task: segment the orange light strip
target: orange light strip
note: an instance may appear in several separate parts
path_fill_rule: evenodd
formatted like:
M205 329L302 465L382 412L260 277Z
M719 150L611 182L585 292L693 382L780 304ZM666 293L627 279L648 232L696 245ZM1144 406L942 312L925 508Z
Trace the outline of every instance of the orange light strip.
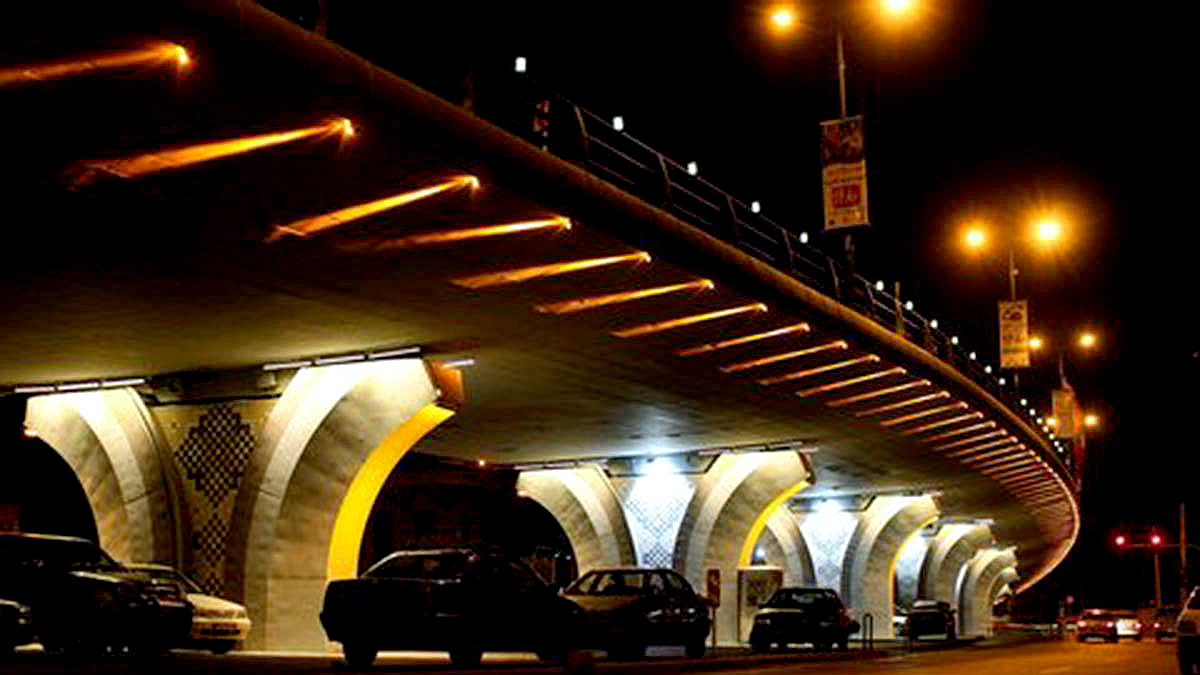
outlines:
M759 366L800 357L834 349L848 349L848 344L843 339L803 349L784 353L720 367L721 371L728 373L741 371Z
M649 253L639 251L635 253L528 267L451 279L451 283L465 288L478 289L523 282L539 278L554 276L610 265L631 262L649 262L651 258Z
M1020 446L1021 444L1014 438L1004 438L1002 443L998 441L990 441L983 443L945 453L947 457L968 459L992 456L999 451L995 451L985 453L981 451L1003 445L1010 446Z
M832 407L843 406L891 394L909 389L928 386L930 380L913 380L896 386L873 390L833 401L829 401L826 405ZM808 396L838 389L889 375L895 375L906 371L898 366L896 368L884 370L860 377L855 377L819 387L804 390L795 394L799 396Z
M812 329L808 323L800 323L785 327L717 342L700 345L675 352L676 356L685 357L709 352L760 340L772 338L797 332L807 333Z
M12 83L61 79L99 70L120 68L144 64L173 63L184 69L192 63L190 57L184 47L171 43L145 48L63 62L47 63L0 70L0 86L4 86Z
M224 158L294 141L305 138L331 134L344 135L347 125L345 119L338 119L325 124L288 131L257 135L157 151L129 158L85 162L84 166L93 171L83 173L74 181L78 185L89 183L96 178L96 172L110 174L123 178L132 178L162 171L180 168L198 163Z
M699 314L658 322L636 326L611 332L612 335L623 338L635 337L659 332L752 311L763 312L767 311L766 305L762 303L755 303L722 310Z
M880 357L872 354L864 356L837 362L773 377L758 380L759 384L765 386L807 377L864 363L880 362Z
M901 433L908 435L918 434L928 430L972 419L977 419L983 417L982 413L977 411L971 413L944 420L939 421L902 431Z
M1007 460L1000 456L983 459L977 454L962 457L960 460L964 463L976 467L988 466L993 463ZM977 451L992 448L1002 448L1007 451L1013 450L1015 445L1012 438L1004 438L985 443L975 447L974 450Z
M974 470L983 471L1018 470L1026 468L1033 468L1037 466L1037 463L1027 457L1014 456L992 458L986 462L979 463L962 462Z
M988 421L983 423L954 430L931 436L924 439L927 442L941 440L955 436L997 426L995 421Z
M557 315L567 314L660 295L690 290L710 290L715 287L712 281L705 279L692 282L642 289L633 291L581 298L566 301L534 305L537 312Z
M948 450L970 444L974 442L997 436L1005 436L1009 433L1003 429L997 429L992 431L976 435L963 439L939 445L932 448L936 451L941 451Z
M314 233L349 223L371 215L412 203L452 189L467 187L474 189L478 187L479 181L475 176L463 175L431 186L344 208L329 213L302 219L286 225L276 226L266 241L271 242L276 241L288 235L302 237L306 237Z
M894 426L932 415L950 411L964 409L968 407L966 403L962 402L955 402L955 403L928 409L885 420L881 420L880 424L884 426Z
M935 393L912 398L854 413L855 415L860 417L874 415L883 412L900 408L935 399L945 398L951 395L945 391L940 391Z
M338 248L346 251L370 253L384 253L440 243L449 243L480 238L505 235L544 229L570 230L571 220L562 216L554 218L430 232L383 240L362 241L339 243Z
M1015 449L1019 449L1022 447L1019 443L1014 445L994 446L997 448L981 452L974 448L971 453L955 452L945 454L950 458L956 458L965 463L969 460L980 460L998 456L1005 453L1009 453Z

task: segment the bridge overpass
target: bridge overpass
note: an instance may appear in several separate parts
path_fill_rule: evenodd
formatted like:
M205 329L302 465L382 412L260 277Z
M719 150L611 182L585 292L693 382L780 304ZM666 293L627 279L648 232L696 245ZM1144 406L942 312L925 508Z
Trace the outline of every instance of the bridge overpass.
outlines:
M893 304L785 231L656 153L532 84L524 94L570 134L524 138L519 106L485 121L248 2L117 3L72 14L33 10L7 25L0 92L13 134L5 196L22 244L5 269L6 329L0 341L0 381L7 395L27 397L26 425L72 465L93 509L102 543L119 557L178 564L249 605L255 621L252 647L309 648L325 644L316 617L325 580L356 574L365 521L388 474L409 451L519 474L517 488L559 520L581 569L610 564L664 564L680 569L702 590L711 569L720 572L719 636L728 641L747 631L748 599L761 579L836 587L855 610L875 616L877 634L890 634L894 593L947 600L960 607L964 634L985 632L995 596L1034 584L1064 558L1079 529L1078 495L1059 450L991 376L924 318Z

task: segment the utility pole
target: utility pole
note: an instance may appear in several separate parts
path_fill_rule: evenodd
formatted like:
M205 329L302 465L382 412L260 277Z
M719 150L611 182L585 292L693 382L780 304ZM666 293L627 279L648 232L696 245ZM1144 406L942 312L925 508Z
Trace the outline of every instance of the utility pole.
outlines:
M1185 601L1189 592L1187 560L1187 546L1186 513L1186 504L1182 501L1180 504L1179 546L1180 554L1180 577L1181 595L1180 600L1181 604Z

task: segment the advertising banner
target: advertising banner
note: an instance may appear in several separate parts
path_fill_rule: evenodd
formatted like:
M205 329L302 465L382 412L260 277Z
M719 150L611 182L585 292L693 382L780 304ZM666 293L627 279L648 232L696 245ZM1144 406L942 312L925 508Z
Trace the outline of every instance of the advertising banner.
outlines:
M1030 367L1030 357L1028 327L1028 312L1027 301L1023 300L999 301L1000 359L1000 367L1004 369L1026 368Z
M821 121L821 154L825 231L846 227L869 225L864 147L863 120L861 115L840 120Z

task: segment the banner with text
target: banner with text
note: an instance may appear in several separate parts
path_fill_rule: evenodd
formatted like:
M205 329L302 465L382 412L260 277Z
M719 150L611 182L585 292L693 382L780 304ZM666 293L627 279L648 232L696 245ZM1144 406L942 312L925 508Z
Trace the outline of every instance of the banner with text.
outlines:
M869 225L864 147L863 117L858 116L840 120L821 121L821 156L825 225L825 231L852 226Z
M1030 359L1028 325L1028 312L1027 301L1023 300L999 301L1000 359L1000 367L1005 369L1024 368L1030 367Z

